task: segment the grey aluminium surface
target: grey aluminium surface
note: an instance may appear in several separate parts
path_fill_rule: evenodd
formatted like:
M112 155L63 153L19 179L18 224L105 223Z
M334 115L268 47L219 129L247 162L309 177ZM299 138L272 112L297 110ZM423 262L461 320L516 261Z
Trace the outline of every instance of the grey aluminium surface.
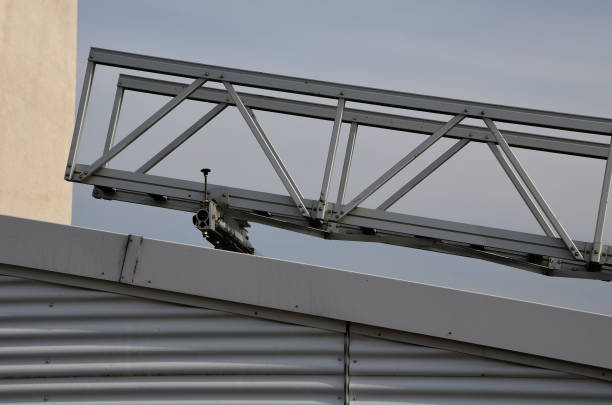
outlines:
M611 143L609 153L606 163L602 184L600 200L599 204L594 237L591 261L600 264L602 252L602 242L603 230L605 222L608 201L612 179L612 140Z
M165 104L157 111L149 117L141 124L127 135L116 145L91 164L88 172L84 172L79 176L82 180L87 178L92 173L93 173L122 151L139 137L152 126L173 110L178 105L191 94L205 83L207 79L199 78L195 80L180 93L178 94Z
M224 103L219 103L192 125L174 139L161 150L152 157L139 168L135 171L141 173L146 173L158 164L162 160L177 148L218 115L228 106Z
M272 403L340 405L344 403L344 336L341 332L261 319L215 310L138 298L131 296L10 277L0 276L0 403L125 404L196 403L253 404Z
M505 122L522 123L529 125L581 131L608 135L612 134L612 119L521 108L438 97L427 96L396 91L386 90L308 79L243 70L149 56L97 48L90 48L90 60L99 64L193 78L200 77L203 71L209 80L218 81L226 81L239 85L273 89L302 94L333 98L342 97L349 101L384 105L394 107L413 109L453 115L462 114L478 117L485 116L492 119Z
M608 155L608 144L604 143L514 131L503 131L510 146L599 159L606 159ZM352 108L344 108L343 122L421 134L432 134L445 123L440 121ZM324 104L239 92L241 98L247 106L253 109L326 120L334 121L337 108ZM121 74L117 85L127 90L167 96L175 96L187 85L180 83ZM489 142L494 141L489 130L479 126L459 124L448 132L445 137L460 139L467 138L476 142ZM233 104L227 92L219 89L202 87L191 95L189 99L207 102Z
M175 91L172 100L89 166L84 167L74 160L79 148L71 148L67 169L66 180L95 184L94 197L150 204L137 194L153 195L167 203L156 206L174 209L192 208L190 192L187 199L168 194L154 180L131 176L112 183L113 176L107 176L100 182L100 170L109 161L181 101L199 93L201 102L220 96L216 103L236 106L266 154L302 218L296 218L293 211L281 213L260 208L277 202L278 196L266 195L269 199L258 200L251 198L242 199L243 205L239 206L224 192L216 201L227 216L235 216L330 239L343 239L381 242L479 258L547 275L610 279L606 246L596 247L605 254L592 256L593 244L573 241L550 209L512 153L505 136L500 133L493 121L608 135L612 135L612 120L608 119L434 97L247 71L92 48L88 64L93 63L84 84L86 91L96 64L195 78L194 83L187 85L123 76L119 78L119 88L158 94ZM498 143L569 251L569 256L555 249L555 253L536 242L533 246L521 242L523 235L504 231L405 216L380 210L365 210L358 206L440 138L451 134L456 127L460 146L472 140ZM430 136L347 204L340 204L345 190L338 189L338 203L328 203L328 195L340 130L346 115L351 125L370 125L424 133ZM254 108L333 120L334 124L319 199L314 203L305 199L252 112ZM507 134L521 147L600 157L602 144L515 132ZM345 101L437 113L453 116L446 123L344 108ZM285 99L239 94L233 89L237 85L335 99L337 108ZM465 118L482 118L493 133L483 133L483 128L457 125ZM444 161L448 153L418 176L412 183L422 181ZM84 114L78 113L72 145L78 145ZM198 89L206 81L221 82L227 91ZM170 143L149 162L154 164L174 150ZM114 128L120 104L116 102L109 128ZM414 185L410 183L393 195L396 200ZM551 234L537 211L532 210L550 238ZM200 129L208 120L203 118L190 128ZM343 171L340 187L345 188L348 171ZM85 111L88 97L82 97L80 111ZM189 130L176 139L183 140L195 133ZM526 194L519 181L514 183L521 194ZM588 263L583 257L599 259L596 263ZM241 190L237 193L256 195L246 190ZM417 228L411 226L415 219L419 224ZM557 246L557 241L545 242ZM131 88L126 82L135 83ZM78 167L78 176L73 176Z
M223 83L231 97L257 141L269 160L281 181L302 215L309 217L310 214L304 203L302 194L301 193L280 157L277 153L253 114L248 110L233 87L228 81Z
M138 298L133 286L117 293L70 286L18 277L0 276L0 337L0 401L4 403L55 404L149 404L170 403L279 404L322 405L380 403L406 404L429 403L448 405L471 403L504 404L510 399L531 405L566 403L597 404L609 402L612 397L612 382L487 358L445 347L444 343L421 336L411 341L411 336L378 329L374 332L360 324L337 330L299 325L303 318L295 317L288 322L268 321L253 313L249 316L233 313L239 306L222 310L201 308L202 303L187 300L182 305L166 302L160 294L147 299ZM0 266L0 275L7 266Z
M6 274L8 265L52 275L56 274L134 288L192 296L267 308L271 311L287 311L299 316L312 316L351 322L408 333L414 333L453 342L476 345L594 367L605 375L612 367L612 358L606 355L612 335L612 317L457 290L327 268L147 239L143 239L137 251L137 267L129 268L133 260L126 260L129 236L3 216L0 220L0 261ZM121 281L123 272L132 276Z
M428 149L451 129L461 122L465 117L465 115L459 114L452 118L429 137L423 141L399 161L368 186L348 203L340 208L342 211L336 213L336 220L339 220L365 200L413 161Z
M342 170L340 178L340 183L338 189L338 193L336 201L336 205L340 206L343 204L346 191L352 158L354 151L355 144L357 135L358 125L356 122L352 122L350 127L349 134L346 147Z
M342 119L344 113L345 101L343 98L339 98L331 136L330 138L330 142L324 173L323 181L316 214L316 218L323 219L327 213L328 195L334 164L341 129Z
M394 237L393 241L384 240L390 243L416 247L435 245L436 249L469 245L477 245L483 247L476 253L485 254L488 248L494 253L521 254L531 254L561 258L568 261L568 269L537 267L533 270L549 276L582 277L608 280L612 278L612 274L609 270L612 264L612 257L606 255L602 270L598 272L587 271L579 262L570 262L574 259L560 239L527 233L414 216L358 207L337 224L337 232L329 234L324 230L310 227L288 196L279 195L216 185L210 185L211 196L240 218L302 232L314 236L341 239L354 237L358 240L381 242L381 238ZM128 172L114 169L102 169L85 182L110 189L101 197L192 212L199 210L202 195L202 183ZM157 201L147 194L151 192L168 197L164 202ZM367 238L363 236L362 228L376 229L377 233ZM591 244L584 242L576 242L578 248L585 252L589 251ZM251 214L255 210L271 214L264 216ZM315 201L306 199L304 203L314 207ZM78 168L84 170L86 166Z
M512 169L508 163L503 157L498 146L490 142L488 145L491 151L500 165L531 212L547 236L554 237L554 231L543 216L541 212L534 202L532 198L522 185L516 173Z
M350 404L425 404L450 405L517 403L529 405L556 404L604 404L612 401L612 385L606 382L593 380L554 371L491 360L481 357L441 349L391 341L360 335L351 329L350 346Z
M84 80L81 92L80 99L75 118L75 126L70 148L66 173L66 178L72 178L78 157L78 151L87 110L93 79L95 69L95 65L92 61L88 61L84 77Z
M411 343L374 337L359 324L338 332L286 323L273 322L227 312L138 298L119 293L111 293L0 275L0 320L0 334L3 338L0 350L0 394L2 402L119 404L190 403L258 404L265 403L333 404L388 403L400 404L433 403L444 405L470 403L505 404L510 399L532 405L563 403L599 404L611 400L612 384L562 372L498 361L446 349Z
M115 97L111 113L111 117L109 121L109 126L106 139L103 153L107 152L111 149L113 145L120 114L120 112L124 94L124 88L118 86L116 90Z
M583 260L583 256L578 249L569 235L535 185L515 155L511 150L507 142L492 120L488 118L484 118L486 125L490 129L498 144L525 185L554 228L576 259Z
M448 149L429 165L416 175L397 191L377 207L376 209L387 210L407 193L415 187L444 163L458 152L470 142L468 139L464 139L457 142Z

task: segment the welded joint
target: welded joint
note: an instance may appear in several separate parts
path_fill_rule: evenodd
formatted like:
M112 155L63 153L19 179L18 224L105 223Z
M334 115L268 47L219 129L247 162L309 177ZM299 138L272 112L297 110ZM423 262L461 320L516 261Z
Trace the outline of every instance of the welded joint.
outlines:
M549 258L549 268L555 270L560 270L562 266L562 262L560 259L556 258Z
M589 244L585 250L585 257L590 257L592 258L596 256L600 259L596 261L590 261L593 263L597 263L602 264L606 262L608 254L609 246L602 244L599 250L596 245L591 245Z
M140 252L144 237L130 234L127 238L126 247L120 276L118 281L122 283L133 284L139 261Z

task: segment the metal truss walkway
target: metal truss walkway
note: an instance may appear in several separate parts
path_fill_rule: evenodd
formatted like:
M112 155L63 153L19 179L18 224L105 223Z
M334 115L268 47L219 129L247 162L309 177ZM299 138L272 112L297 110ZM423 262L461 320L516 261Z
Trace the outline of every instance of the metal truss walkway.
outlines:
M482 259L552 276L612 280L612 250L601 242L612 173L612 153L608 137L612 136L612 119L560 113L428 96L248 71L93 48L89 57L65 174L65 180L94 185L94 197L194 212L194 225L218 248L248 253L254 252L246 233L247 220L328 239L379 242ZM543 230L544 235L540 235L415 216L392 212L393 205L470 142L485 143ZM227 107L237 108L287 191L286 196L211 184L205 191L202 183L151 175L147 173ZM514 147L605 160L605 170L593 242L576 241L570 236L513 152ZM320 194L315 200L305 198L255 116L255 110L334 121ZM430 135L351 200L344 199L357 133L360 125ZM78 162L78 152L96 64L189 78L194 82L187 84L121 74L118 79L115 99L103 153L92 164ZM109 162L185 99L217 104L134 172L107 168ZM172 99L117 143L113 142L125 90L167 96ZM452 146L374 209L359 206L419 156L443 137L457 139ZM499 131L499 122L593 134L606 135L606 143L512 131ZM344 107L347 101L356 103L449 115L446 122ZM234 85L337 100L336 106L262 95L236 92ZM344 157L338 190L330 190L342 122L351 124ZM485 127L460 124L466 118L483 120ZM226 90L204 87L206 82L222 83Z

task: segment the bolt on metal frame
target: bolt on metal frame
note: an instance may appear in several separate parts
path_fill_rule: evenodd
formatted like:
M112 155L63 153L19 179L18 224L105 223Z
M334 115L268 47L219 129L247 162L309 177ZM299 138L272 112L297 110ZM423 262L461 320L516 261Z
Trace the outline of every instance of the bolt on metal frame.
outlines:
M500 131L495 122L502 122L612 136L612 119L560 113L428 96L241 70L108 50L92 48L85 74L65 176L67 180L94 185L99 197L196 212L201 198L201 184L146 174L156 165L228 107L236 107L267 157L287 191L286 196L214 185L210 185L211 195L231 216L330 239L374 241L479 258L553 276L612 279L612 259L601 241L612 174L612 151L609 144L513 131ZM411 216L387 211L400 199L471 142L485 142L544 231L545 236ZM512 151L514 147L607 160L593 243L580 242L572 239ZM254 109L332 121L333 127L319 196L316 201L305 198L255 116ZM348 203L343 203L359 125L430 135ZM120 74L103 153L90 165L78 163L78 151L95 69L97 64L193 79L190 85ZM215 103L213 108L133 172L107 168L108 162L186 99ZM114 141L123 95L126 90L170 96L171 100L115 145ZM362 209L361 204L442 137L459 140L375 209ZM453 117L447 122L348 108L345 102L353 102L444 114ZM238 92L234 89L235 85L335 99L337 106ZM351 123L335 204L328 198L342 123ZM467 117L484 121L485 127L460 124ZM226 90L202 87L207 82L222 83Z

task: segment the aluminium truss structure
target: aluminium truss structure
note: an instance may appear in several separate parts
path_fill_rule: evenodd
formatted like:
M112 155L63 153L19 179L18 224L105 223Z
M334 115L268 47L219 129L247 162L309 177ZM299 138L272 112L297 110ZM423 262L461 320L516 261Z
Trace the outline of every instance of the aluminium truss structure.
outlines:
M93 197L143 204L195 213L194 224L216 247L247 253L254 253L246 234L247 220L328 239L379 242L487 260L550 276L612 280L612 250L601 242L612 173L611 144L497 129L499 122L612 136L612 119L585 116L435 97L214 66L102 49L92 48L89 56L65 174L65 180L94 185ZM401 198L470 142L485 143L543 230L541 235L396 213L388 210ZM237 108L287 191L286 196L212 184L204 191L202 183L147 174L151 169L228 107ZM572 239L513 152L513 147L606 160L604 176L593 242L585 242ZM334 121L320 194L315 200L305 198L255 116L255 110ZM426 139L347 203L344 199L357 132L360 125L428 135ZM121 74L118 79L115 98L104 148L101 155L91 164L78 163L78 152L96 64L193 79L187 84ZM134 171L107 168L107 163L186 99L216 104L213 108ZM117 143L114 138L125 90L167 96L172 99ZM363 202L442 137L456 139L456 143L374 209L360 207ZM452 117L446 122L345 107L346 101L372 105L443 114ZM335 201L330 198L330 186L342 123L351 124ZM235 85L287 93L321 97L336 100L336 106L263 95L236 92ZM483 120L485 127L461 124L466 118ZM203 87L208 82L222 83L225 89Z

